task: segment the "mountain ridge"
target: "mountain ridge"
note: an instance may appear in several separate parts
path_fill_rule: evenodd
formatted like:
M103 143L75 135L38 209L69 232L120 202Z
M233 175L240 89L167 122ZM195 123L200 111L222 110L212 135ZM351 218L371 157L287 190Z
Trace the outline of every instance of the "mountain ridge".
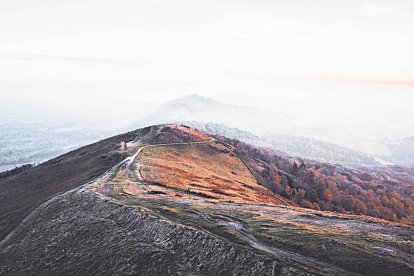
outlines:
M41 169L35 167L0 180L1 188L10 180L55 168L58 164L63 163L65 167L108 159L110 162L100 165L103 172L86 185L81 181L60 187L61 194L53 196L25 223L21 225L13 235L0 245L0 271L3 276L26 272L33 274L61 274L74 273L99 275L152 274L214 274L233 275L241 274L256 275L268 274L281 275L387 275L397 270L400 275L410 275L414 270L412 227L365 216L328 212L297 207L294 197L278 201L279 193L268 181L278 179L281 186L305 182L306 171L320 164L308 164L304 167L288 159L229 138L208 135L182 125L158 125L134 131L87 146L41 165ZM359 171L342 171L356 177ZM72 177L81 171L81 167L73 172ZM392 239L383 239L391 234ZM93 175L85 168L87 175ZM378 235L368 235L372 231Z

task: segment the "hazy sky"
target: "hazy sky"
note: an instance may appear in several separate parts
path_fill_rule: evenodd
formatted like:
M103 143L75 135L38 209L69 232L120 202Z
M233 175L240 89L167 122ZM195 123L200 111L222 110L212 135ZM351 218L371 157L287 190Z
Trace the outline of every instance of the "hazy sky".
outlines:
M19 0L12 1L0 0L0 46L2 78L15 79L26 78L128 81L187 81L191 78L223 74L247 77L324 77L366 80L414 82L414 3L410 0L373 0L369 1L353 0L319 1L305 0L246 0L204 1L196 0L148 1L82 0L39 1Z
M378 123L378 113L404 123L413 126L414 80L414 5L413 0L231 0L211 1L191 0L118 1L112 0L0 0L0 114L12 112L58 117L65 115L95 122L102 118L125 121L131 120L127 115L140 116L147 112L154 103L160 103L183 95L196 93L229 102L248 104L265 109L295 109L296 113L324 115L332 111L346 121L348 112ZM359 81L360 85L349 84L348 80ZM362 82L393 84L366 85Z

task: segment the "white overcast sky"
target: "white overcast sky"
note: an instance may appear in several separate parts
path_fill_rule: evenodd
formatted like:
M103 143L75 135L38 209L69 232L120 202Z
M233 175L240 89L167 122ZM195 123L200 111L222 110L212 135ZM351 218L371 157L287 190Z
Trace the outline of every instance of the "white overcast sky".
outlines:
M168 100L183 95L195 93L227 101L238 101L237 95L278 95L283 98L286 107L291 109L300 104L301 111L311 104L329 106L332 102L338 105L330 109L342 109L342 114L350 113L352 108L359 108L357 114L374 112L386 108L394 117L403 118L412 126L414 95L414 2L410 0L204 0L122 0L0 0L0 108L5 112L22 112L52 116L68 114L98 119L105 115L118 119L117 115L128 116L121 110L134 108L137 116L146 111L151 104ZM249 104L269 109L269 101L256 99ZM351 80L362 83L357 87L342 84ZM315 79L322 83L319 88L314 85ZM379 83L366 86L364 82ZM294 99L289 103L289 92ZM313 86L306 86L309 80ZM304 97L306 101L297 102Z
M222 1L178 0L165 1L65 0L56 1L0 0L0 46L2 79L6 77L20 79L22 75L35 78L102 80L157 80L174 81L202 75L215 75L230 74L253 77L265 75L269 77L307 76L386 81L401 81L414 82L414 3L410 0L337 0L333 1L319 0L226 0Z

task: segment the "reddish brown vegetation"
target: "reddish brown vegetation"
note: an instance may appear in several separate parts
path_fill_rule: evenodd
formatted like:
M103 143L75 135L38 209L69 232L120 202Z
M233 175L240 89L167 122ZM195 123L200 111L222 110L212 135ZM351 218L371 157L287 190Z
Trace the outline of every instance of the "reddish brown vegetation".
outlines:
M187 142L196 142L209 140L210 138L208 135L185 126L179 125L172 125L167 130L171 134L180 138L180 140Z
M151 182L155 182L169 187L178 188L187 192L211 199L228 200L239 202L278 204L284 203L276 198L271 191L258 184L244 163L238 158L229 154L227 149L219 144L206 144L204 145L189 145L147 148L143 152L141 158L141 173L146 181Z
M342 213L363 214L384 219L395 222L414 224L414 171L397 167L386 167L375 169L350 169L334 165L315 162L303 162L278 155L266 150L255 148L247 144L221 137L217 138L224 143L247 164L253 174L260 183L280 195L297 203L302 207Z

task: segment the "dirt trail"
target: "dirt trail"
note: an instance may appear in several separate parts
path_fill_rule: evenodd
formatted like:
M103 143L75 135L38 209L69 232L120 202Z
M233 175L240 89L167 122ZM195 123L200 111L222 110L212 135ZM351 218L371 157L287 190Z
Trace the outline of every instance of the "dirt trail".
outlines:
M37 207L32 211L17 225L15 229L8 234L4 239L0 241L0 249L7 244L8 241L18 234L18 232L35 219L38 214L57 199L64 195L72 192L77 191L102 179L105 177L111 177L115 175L121 168L125 168L127 176L130 167L142 150L149 147L166 146L183 145L202 144L209 143L215 141L212 137L211 139L205 141L191 142L179 142L171 143L155 144L143 146L138 149L132 156L126 158L103 174L89 181L88 182L68 191L57 194L50 198L46 201ZM138 173L137 175L140 181L143 181L142 177L139 172L140 165L137 161L137 169Z

